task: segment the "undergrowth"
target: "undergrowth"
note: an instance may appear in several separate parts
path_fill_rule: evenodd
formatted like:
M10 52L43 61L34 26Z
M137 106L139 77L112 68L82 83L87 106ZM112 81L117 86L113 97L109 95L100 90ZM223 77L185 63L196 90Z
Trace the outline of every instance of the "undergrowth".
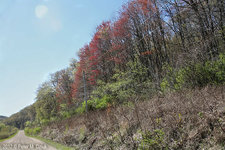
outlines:
M5 125L6 124L0 123L0 141L6 139L10 138L11 137L17 133L18 131L18 129L14 127Z

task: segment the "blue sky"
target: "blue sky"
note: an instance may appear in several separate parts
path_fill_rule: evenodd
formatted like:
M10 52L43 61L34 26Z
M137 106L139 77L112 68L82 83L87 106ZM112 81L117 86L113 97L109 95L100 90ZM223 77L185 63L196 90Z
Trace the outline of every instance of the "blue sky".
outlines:
M107 20L115 17L117 12L127 0L0 0L0 115L4 115L8 116L19 111L26 106L32 104L35 100L35 93L39 85L47 79L49 74L68 66L69 62L72 58L77 58L77 52L82 46L90 41L97 25L99 25L103 20Z

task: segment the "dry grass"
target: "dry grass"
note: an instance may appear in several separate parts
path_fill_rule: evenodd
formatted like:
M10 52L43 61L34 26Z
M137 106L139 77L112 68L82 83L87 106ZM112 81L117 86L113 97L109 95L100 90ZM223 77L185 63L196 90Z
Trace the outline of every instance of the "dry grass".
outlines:
M223 87L211 87L209 86L200 90L184 90L180 92L166 94L166 96L157 96L148 101L142 101L137 98L131 103L122 106L110 107L107 110L101 111L90 112L86 115L76 116L64 121L52 124L43 131L42 136L49 138L51 135L53 140L72 146L77 146L81 148L100 149L167 149L204 149L202 148L211 149L221 149L225 144L225 103ZM161 130L164 134L161 138L155 131ZM143 142L144 138L148 133L153 133L148 137L147 142ZM78 139L81 135L81 128L82 130L83 138ZM53 135L52 130L54 130L56 136ZM66 139L70 141L68 142L62 141ZM57 135L61 133L61 137Z

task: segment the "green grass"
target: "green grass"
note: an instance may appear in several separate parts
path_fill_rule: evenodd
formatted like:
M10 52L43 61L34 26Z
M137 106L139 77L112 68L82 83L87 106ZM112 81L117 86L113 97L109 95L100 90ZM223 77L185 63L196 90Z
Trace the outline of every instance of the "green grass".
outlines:
M18 129L17 132L7 138L3 139L0 139L0 142L2 142L9 139L13 138L19 131Z
M75 148L65 146L61 144L55 142L51 140L45 139L41 137L37 136L30 136L28 137L32 137L44 142L49 145L56 148L58 150L78 150L78 149L74 147Z

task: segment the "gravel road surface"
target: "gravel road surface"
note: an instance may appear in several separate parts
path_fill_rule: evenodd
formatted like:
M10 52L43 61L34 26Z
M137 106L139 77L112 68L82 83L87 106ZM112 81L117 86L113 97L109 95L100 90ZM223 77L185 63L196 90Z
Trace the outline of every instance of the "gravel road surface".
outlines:
M24 132L25 131L19 131L17 135L16 135L12 138L8 140L1 142L0 143L0 150L55 150L57 149L50 146L43 142L33 138L27 137Z

